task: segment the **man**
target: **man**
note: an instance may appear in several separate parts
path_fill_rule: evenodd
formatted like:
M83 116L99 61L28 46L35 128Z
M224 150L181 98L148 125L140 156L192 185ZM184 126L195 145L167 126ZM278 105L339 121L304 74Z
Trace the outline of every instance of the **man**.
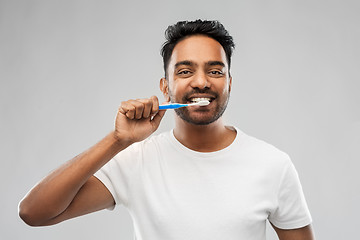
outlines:
M225 126L222 120L222 115L228 103L232 80L230 73L231 56L234 45L232 38L218 21L198 21L191 22L179 22L166 30L167 41L162 48L165 76L160 81L160 87L167 101L183 103L188 103L206 100L211 103L206 106L193 106L176 110L175 127L172 131L149 137L158 127L166 111L160 110L158 99L154 96L148 99L130 100L122 103L118 110L114 131L90 149L71 160L53 172L34 187L20 203L19 214L26 223L35 226L52 225L68 219L106 208L112 209L117 204L122 204L130 211L133 218L136 239L178 240L191 239L265 239L266 220L270 221L281 240L309 240L314 239L311 228L311 220L296 172L288 156L271 145L247 135L235 127Z

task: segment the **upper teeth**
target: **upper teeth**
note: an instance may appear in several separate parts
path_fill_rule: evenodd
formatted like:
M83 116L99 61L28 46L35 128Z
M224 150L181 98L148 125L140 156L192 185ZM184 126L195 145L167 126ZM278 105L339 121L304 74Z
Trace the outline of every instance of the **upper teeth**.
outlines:
M211 99L211 98L202 97L204 98L191 98L190 101L193 102L208 101L212 100Z

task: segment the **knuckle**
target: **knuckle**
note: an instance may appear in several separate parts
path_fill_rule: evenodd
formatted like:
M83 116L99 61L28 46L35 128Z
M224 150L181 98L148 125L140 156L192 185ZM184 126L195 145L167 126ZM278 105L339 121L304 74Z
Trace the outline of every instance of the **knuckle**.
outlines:
M126 106L126 102L121 102L120 107L119 105L119 109L121 109L125 107Z
M131 106L127 108L127 111L130 113L134 113L135 111L135 107L133 106Z
M153 104L153 102L149 99L148 98L145 102L145 104L147 107L151 107Z
M127 112L126 115L127 118L132 119L134 118L134 115L129 112Z
M143 110L144 108L144 104L140 102L139 102L136 104L136 108L139 110Z

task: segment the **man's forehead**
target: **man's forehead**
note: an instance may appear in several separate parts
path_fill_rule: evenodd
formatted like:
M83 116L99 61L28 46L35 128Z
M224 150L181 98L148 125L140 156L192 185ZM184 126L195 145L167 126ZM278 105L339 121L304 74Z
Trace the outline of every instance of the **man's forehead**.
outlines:
M209 37L200 35L200 36L196 35L187 38L181 41L174 47L170 60L170 65L175 67L181 64L189 65L200 64L202 65L207 64L213 65L217 64L227 66L227 61L225 52L223 48L220 43L213 39Z

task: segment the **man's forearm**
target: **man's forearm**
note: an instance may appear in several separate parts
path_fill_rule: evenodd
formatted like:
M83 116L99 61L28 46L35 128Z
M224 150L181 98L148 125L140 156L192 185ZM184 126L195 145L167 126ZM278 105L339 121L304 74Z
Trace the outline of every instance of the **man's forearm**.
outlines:
M114 132L111 132L102 140L86 151L72 159L51 173L36 185L25 197L20 203L19 208L19 214L24 220L37 224L55 217L63 212L69 205L76 195L79 190L92 175L120 151L128 147L132 143L128 142L122 141L115 137Z

